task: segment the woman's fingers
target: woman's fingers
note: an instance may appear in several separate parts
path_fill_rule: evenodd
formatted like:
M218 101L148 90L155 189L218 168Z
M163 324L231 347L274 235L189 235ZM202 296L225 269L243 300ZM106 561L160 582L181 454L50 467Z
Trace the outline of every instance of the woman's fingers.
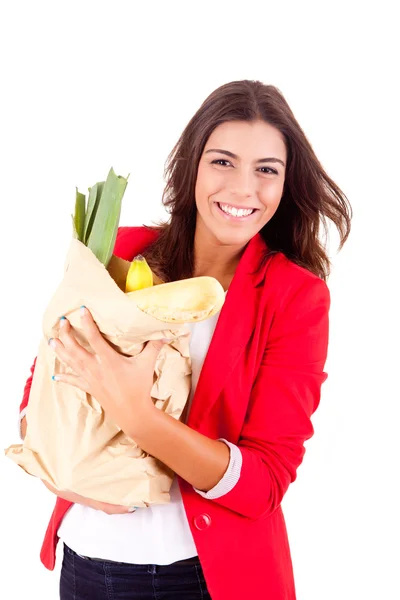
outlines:
M66 350L73 354L80 353L82 358L90 354L79 344L74 335L69 320L65 317L61 317L60 322L59 335L59 339L62 343Z
M72 369L76 373L80 375L87 374L88 366L93 360L93 355L79 344L74 335L69 320L63 317L60 320L59 339L53 338L49 339L49 344L53 349L61 361Z
M80 317L84 335L94 353L87 350L79 343L74 334L69 320L65 317L60 317L59 338L52 338L49 343L62 361L73 369L77 373L81 375L86 372L91 366L111 357L116 353L107 341L103 337L90 312L85 307L81 307L81 312Z
M59 373L52 376L54 381L59 382L65 383L73 386L77 388L86 393L90 393L90 388L89 384L84 377L80 377L75 375L64 373Z
M82 306L80 310L81 322L84 333L91 347L98 356L109 356L115 352L110 345L104 338L101 333L90 312L86 307Z
M91 508L102 511L109 515L114 514L125 514L129 512L130 512L129 507L117 505L110 504L101 502L93 501Z

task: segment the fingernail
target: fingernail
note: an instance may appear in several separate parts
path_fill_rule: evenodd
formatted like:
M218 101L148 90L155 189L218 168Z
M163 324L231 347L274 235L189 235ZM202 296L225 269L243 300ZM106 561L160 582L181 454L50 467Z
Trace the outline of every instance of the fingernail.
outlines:
M138 507L130 507L127 509L129 510L127 511L131 513L135 511Z
M66 317L64 316L63 315L60 319L60 328L64 326L66 322Z
M49 342L48 342L51 347L54 348L56 347L56 343L54 339L55 338L50 338Z
M86 312L86 308L83 304L80 308L80 313L81 317L85 316Z
M60 378L58 377L60 376L54 375L52 376L52 380L57 381L59 381Z
M164 343L168 343L172 341L172 340L167 338L163 338L160 340Z

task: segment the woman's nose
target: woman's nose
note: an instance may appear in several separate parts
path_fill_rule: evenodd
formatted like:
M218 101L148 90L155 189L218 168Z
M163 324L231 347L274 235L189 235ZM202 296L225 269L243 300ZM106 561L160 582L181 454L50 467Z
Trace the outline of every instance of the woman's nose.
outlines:
M237 169L231 181L231 192L238 196L250 196L254 193L256 181L254 175L251 170L243 169Z

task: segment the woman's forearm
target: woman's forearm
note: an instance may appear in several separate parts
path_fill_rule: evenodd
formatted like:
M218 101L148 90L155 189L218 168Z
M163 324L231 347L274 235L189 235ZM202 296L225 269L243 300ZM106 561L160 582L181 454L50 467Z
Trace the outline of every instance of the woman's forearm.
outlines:
M125 431L138 445L143 450L161 461L196 488L206 492L213 488L221 479L228 468L230 457L230 450L224 442L213 440L203 435L155 407L150 407L149 411L140 418L136 418L134 423ZM21 421L21 434L23 439L25 438L27 426L25 415Z
M140 418L135 418L133 422L125 431L138 445L143 450L161 461L197 489L206 492L213 488L221 479L228 468L230 457L230 449L224 442L213 440L191 428L155 407L153 406Z

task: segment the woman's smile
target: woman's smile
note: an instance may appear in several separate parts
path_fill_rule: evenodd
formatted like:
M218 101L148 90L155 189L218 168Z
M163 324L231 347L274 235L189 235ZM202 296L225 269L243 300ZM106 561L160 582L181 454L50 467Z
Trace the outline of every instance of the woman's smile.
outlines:
M233 223L247 222L254 219L259 211L259 209L249 207L249 208L242 207L240 208L236 206L228 204L216 202L213 202L213 207L215 207L218 218L222 218L232 222Z

